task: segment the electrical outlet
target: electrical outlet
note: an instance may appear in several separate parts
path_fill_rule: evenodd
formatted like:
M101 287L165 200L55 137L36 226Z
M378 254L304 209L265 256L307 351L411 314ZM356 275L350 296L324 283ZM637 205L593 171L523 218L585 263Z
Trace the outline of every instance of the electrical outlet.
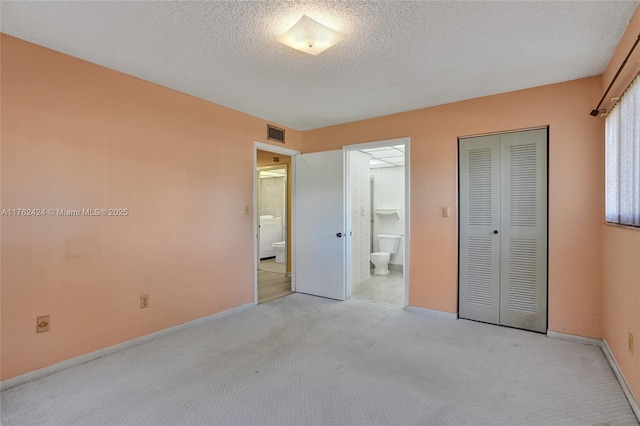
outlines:
M634 352L634 338L633 334L629 332L628 335L628 348L631 354L635 353Z
M46 332L50 330L50 316L48 315L44 315L46 316L41 316L37 317L37 323L36 332L39 333Z
M149 295L145 294L140 296L140 307L141 309L150 307L149 306Z

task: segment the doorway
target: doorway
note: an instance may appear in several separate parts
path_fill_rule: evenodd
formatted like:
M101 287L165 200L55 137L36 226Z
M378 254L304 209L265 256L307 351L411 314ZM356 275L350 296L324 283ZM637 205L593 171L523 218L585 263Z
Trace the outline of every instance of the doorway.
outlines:
M401 271L394 271L401 274L404 293L400 298L402 307L408 305L409 255L410 192L409 169L409 138L397 139L345 146L339 150L302 154L298 152L261 143L254 142L256 158L259 150L291 155L290 179L292 190L291 230L287 244L290 248L291 282L291 291L339 300L344 300L352 296L352 254L351 249L353 232L351 214L351 200L346 196L348 191L347 176L352 173L346 161L349 151L404 145L404 191L403 220L404 228L399 247L403 258ZM256 242L254 300L258 301L257 279L258 265L258 244L257 181L254 187L254 218ZM364 268L370 269L371 248L367 248L365 258ZM366 181L370 183L370 168L366 167ZM385 214L385 209L379 209L381 214ZM370 157L360 151L361 156Z
M288 163L290 163L290 156L268 156L272 162L276 159L277 165L261 166L257 168L258 250L258 303L262 303L291 294L291 282L287 259L288 235L287 229L289 205ZM258 151L258 159L261 159L263 151Z
M291 170L292 156L298 152L255 142L254 147L254 168L255 172L254 187L254 227L255 233L254 256L254 303L264 303L291 294L295 287L292 281L291 262L292 245L291 240L291 199L292 195Z
M371 175L369 162L371 156L359 151L371 148L381 148L404 145L404 203L402 207L404 218L395 220L405 225L399 247L403 255L401 284L404 288L404 295L396 296L393 300L400 298L402 307L408 305L409 255L409 217L410 207L409 137L354 145L348 145L339 150L296 155L293 163L295 176L294 195L294 279L295 291L331 299L344 300L352 296L352 282L359 283L351 274L357 268L370 275L371 243L370 217L367 213L367 203L358 203L353 199L364 191L369 192ZM352 190L349 182L356 179L364 183L362 191ZM360 166L349 165L349 158L358 159ZM353 217L359 217L362 227L356 225ZM388 209L381 208L380 213L385 214ZM352 256L355 246L358 251ZM386 301L392 301L389 294Z
M547 332L547 250L548 195L547 176L548 128L459 139L459 203L460 207L459 236L459 317L540 332Z
M345 147L347 169L346 190L346 220L348 232L347 247L347 267L346 278L347 296L400 307L408 305L407 267L409 194L408 189L408 140L404 138L349 146Z

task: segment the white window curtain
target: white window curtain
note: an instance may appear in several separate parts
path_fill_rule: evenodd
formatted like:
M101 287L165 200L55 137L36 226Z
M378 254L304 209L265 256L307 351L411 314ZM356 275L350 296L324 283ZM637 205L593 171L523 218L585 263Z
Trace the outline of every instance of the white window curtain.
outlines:
M625 225L640 226L640 75L632 83L623 95L618 103L613 107L606 120L606 221Z

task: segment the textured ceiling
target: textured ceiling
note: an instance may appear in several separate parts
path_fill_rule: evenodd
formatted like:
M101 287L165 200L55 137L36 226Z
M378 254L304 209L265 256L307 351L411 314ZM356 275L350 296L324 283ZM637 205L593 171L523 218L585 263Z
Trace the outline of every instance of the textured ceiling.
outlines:
M511 1L507 2L365 1L314 1L110 2L1 2L1 32L283 125L304 130L493 94L601 74L639 1ZM314 57L277 43L275 37L288 29L304 14L348 35L341 43Z

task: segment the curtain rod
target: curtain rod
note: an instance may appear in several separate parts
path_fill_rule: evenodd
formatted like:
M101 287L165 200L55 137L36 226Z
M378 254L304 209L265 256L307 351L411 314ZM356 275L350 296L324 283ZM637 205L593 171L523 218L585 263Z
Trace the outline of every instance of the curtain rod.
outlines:
M602 103L624 67L636 47L640 41L640 33L635 42L632 46L626 57L622 63L617 71L608 87L603 95L595 109L593 109L590 113L591 116L597 116L600 110L600 107Z

